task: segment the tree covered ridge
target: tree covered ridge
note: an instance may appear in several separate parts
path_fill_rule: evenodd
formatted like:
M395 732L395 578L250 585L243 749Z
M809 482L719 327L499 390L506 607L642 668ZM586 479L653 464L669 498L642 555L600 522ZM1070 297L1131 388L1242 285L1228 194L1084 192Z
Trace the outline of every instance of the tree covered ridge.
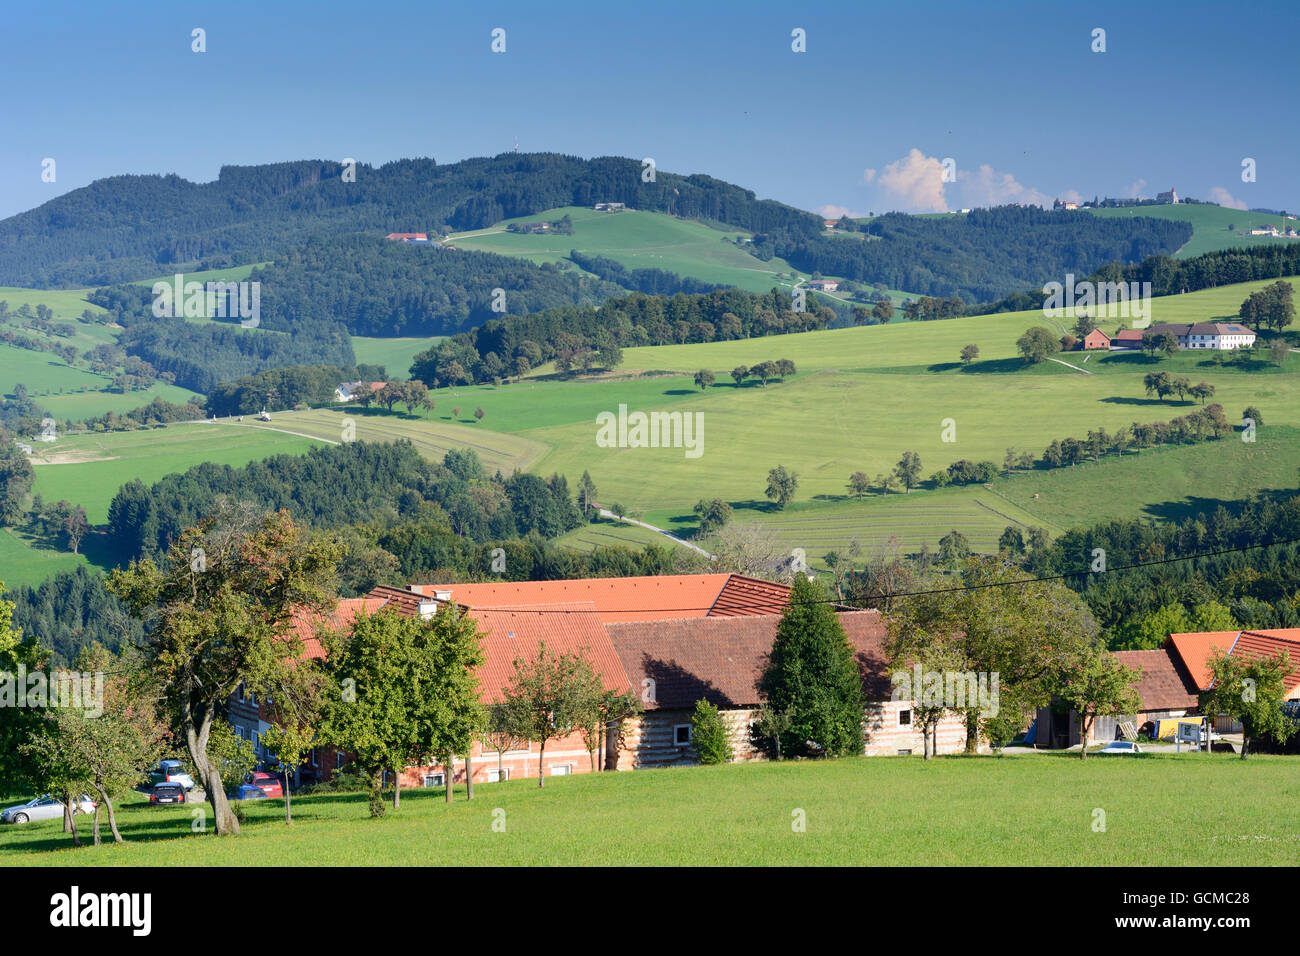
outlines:
M334 161L310 160L243 167L226 165L213 183L195 184L174 175L120 176L102 179L0 223L0 284L45 287L104 285L195 267L213 268L263 261L307 238L358 232L430 231L444 225L456 230L482 228L507 218L530 215L555 207L613 201L638 209L721 222L750 231L780 230L810 233L822 228L817 216L770 200L758 200L753 192L701 174L685 176L657 170L653 183L642 181L642 162L622 157L583 158L552 153L507 153L439 166L434 159L402 159L376 167L358 163L353 183L343 181L344 166Z

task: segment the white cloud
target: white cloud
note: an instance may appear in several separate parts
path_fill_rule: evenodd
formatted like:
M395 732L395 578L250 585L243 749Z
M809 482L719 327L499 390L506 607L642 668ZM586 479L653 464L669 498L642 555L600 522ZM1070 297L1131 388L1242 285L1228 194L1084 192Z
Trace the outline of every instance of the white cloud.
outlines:
M1141 198L1141 192L1147 185L1146 179L1138 179L1128 187L1128 198Z
M1068 189L1061 192L1057 198L1064 202L1073 202L1081 205L1088 201L1076 190L1072 189Z
M970 208L996 206L1011 203L1028 204L1051 207L1052 198L1037 190L1019 183L1010 173L999 173L986 163L973 172L958 171L956 186L962 198L962 206Z
M838 219L845 215L851 218L865 218L868 213L851 211L848 207L840 205L831 204L827 204L817 208L817 213L825 219Z
M871 168L866 168L863 173L863 182L868 184L874 181L877 171Z
M1225 187L1216 186L1209 190L1208 197L1209 201L1216 203L1222 207L1243 210L1247 209L1247 203L1232 196Z
M948 212L948 205L944 194L943 167L941 159L926 156L918 149L912 148L907 155L893 163L886 165L879 175L879 188L888 200L899 204L896 208L909 212Z

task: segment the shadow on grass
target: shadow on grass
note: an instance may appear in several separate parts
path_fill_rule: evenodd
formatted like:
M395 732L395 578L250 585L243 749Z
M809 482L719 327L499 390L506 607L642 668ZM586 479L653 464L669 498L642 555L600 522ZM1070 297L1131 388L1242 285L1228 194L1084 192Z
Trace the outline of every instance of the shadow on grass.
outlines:
M964 374L1007 374L1021 371L1029 367L1023 359L1017 358L1005 358L1007 359L987 360L964 365L959 362L936 363L925 367L927 371L937 373L950 372L956 370Z
M1102 403L1142 406L1164 406L1172 408L1182 408L1198 405L1195 400L1170 401L1156 398L1118 396L1100 399Z

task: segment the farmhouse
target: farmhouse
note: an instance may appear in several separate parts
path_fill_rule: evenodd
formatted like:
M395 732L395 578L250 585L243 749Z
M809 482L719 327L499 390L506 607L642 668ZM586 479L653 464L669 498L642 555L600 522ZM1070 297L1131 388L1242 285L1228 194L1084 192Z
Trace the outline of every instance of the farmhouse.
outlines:
M1094 329L1082 338L1082 348L1086 350L1107 349L1111 347L1111 338L1105 332L1100 329Z
M598 211L616 212L624 209L626 204L619 202L601 202L594 205L594 209Z
M578 732L547 744L544 757L537 743L498 753L480 740L450 768L453 781L486 781L536 774L560 775L602 769L628 769L697 762L690 740L691 713L700 698L716 703L732 731L737 760L756 758L749 733L761 703L757 685L789 595L789 587L732 573L554 581L376 587L363 598L343 600L329 616L304 612L292 621L306 658L323 659L325 650L316 635L319 628L344 629L360 615L389 613L430 618L450 602L474 619L482 634L485 663L477 674L484 704L501 700L512 679L515 660L534 658L542 641L552 653L576 653L591 663L607 691L634 693L645 713L604 729L593 753ZM856 652L866 700L863 752L873 756L922 752L924 744L905 693L897 701L883 655L887 632L877 611L838 610L838 616ZM241 692L230 699L230 719L239 736L252 742L261 760L270 759L260 740L268 727L266 703ZM323 780L347 764L347 756L325 747L314 750L296 775L303 782ZM443 787L449 768L432 765L403 768L405 786ZM957 717L948 717L937 730L939 752L958 752L965 747L965 727Z
M781 619L776 615L749 616L612 623L606 628L632 685L640 694L644 713L625 729L628 753L621 757L620 770L696 762L691 745L691 718L696 702L703 698L718 707L730 731L736 760L757 759L760 755L751 742L751 729L762 705L758 684ZM913 720L913 701L892 699L893 687L883 653L888 633L877 611L844 611L837 615L855 651L866 700L863 752L869 755L905 755L924 751L921 730ZM955 753L964 750L966 733L962 720L950 714L937 727L939 753Z
M1114 658L1127 667L1141 671L1136 687L1142 706L1136 713L1117 717L1098 716L1090 730L1088 744L1107 742L1125 737L1132 738L1149 722L1171 717L1183 717L1196 712L1199 702L1198 689L1191 673L1168 641L1162 649L1112 652ZM1073 710L1045 707L1039 709L1035 723L1026 739L1040 747L1057 748L1077 746L1081 740L1078 716Z
M1276 226L1269 225L1253 227L1250 232L1251 236L1266 236L1277 237L1281 234Z
M407 243L424 243L429 241L427 233L390 233L385 238L390 241L395 241Z
M817 291L832 292L837 291L839 283L835 280L819 279L814 279L807 283L810 288Z
M369 385L371 392L377 392L387 384L386 382L373 382L367 383L359 381L341 383L335 390L335 399L340 402L350 402L356 400L358 392L363 385Z
M1177 338L1180 349L1197 349L1232 350L1253 345L1257 333L1238 323L1180 323L1154 325L1145 331L1157 335L1164 333L1172 334Z
M1142 341L1145 329L1121 329L1110 341L1111 350L1141 349Z

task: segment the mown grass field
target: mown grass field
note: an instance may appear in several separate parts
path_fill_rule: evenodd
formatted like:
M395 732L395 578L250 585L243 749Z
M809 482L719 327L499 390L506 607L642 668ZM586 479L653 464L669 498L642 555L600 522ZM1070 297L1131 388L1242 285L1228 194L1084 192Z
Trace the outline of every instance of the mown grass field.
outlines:
M24 585L36 586L50 576L63 571L73 571L78 564L88 563L85 555L74 555L68 551L43 547L12 528L0 528L0 582L11 590Z
M544 447L526 438L495 432L479 427L472 415L474 405L466 403L457 422L450 421L451 402L439 403L430 418L405 414L396 409L391 413L377 407L367 410L361 407L320 409L302 412L284 412L275 414L271 423L263 423L247 418L240 427L267 433L277 430L291 431L337 443L342 440L349 421L354 432L345 440L384 442L402 439L409 440L427 459L440 461L452 448L472 448L478 455L489 475L500 469L507 476L516 469L526 470L544 454Z
M285 825L281 800L249 802L239 838L192 833L193 807L126 807L119 818L127 844L71 849L58 820L0 830L0 864L8 866L398 866L575 865L668 866L693 865L1066 866L1292 866L1300 850L1300 825L1293 810L1300 795L1295 758L1256 756L1245 762L1226 755L1156 755L1125 759L1049 754L1000 757L857 758L834 761L736 764L550 778L542 791L533 779L478 786L472 803L457 787L456 802L446 805L441 790L406 791L400 809L372 822L363 795L325 794L293 800L295 823Z
M121 486L136 477L149 484L170 473L183 471L204 461L237 466L276 454L301 454L320 443L313 439L223 424L201 423L173 425L163 428L64 437L53 443L35 445L33 459L36 475L33 490L49 501L64 499L83 506L92 525L106 521L109 504Z

